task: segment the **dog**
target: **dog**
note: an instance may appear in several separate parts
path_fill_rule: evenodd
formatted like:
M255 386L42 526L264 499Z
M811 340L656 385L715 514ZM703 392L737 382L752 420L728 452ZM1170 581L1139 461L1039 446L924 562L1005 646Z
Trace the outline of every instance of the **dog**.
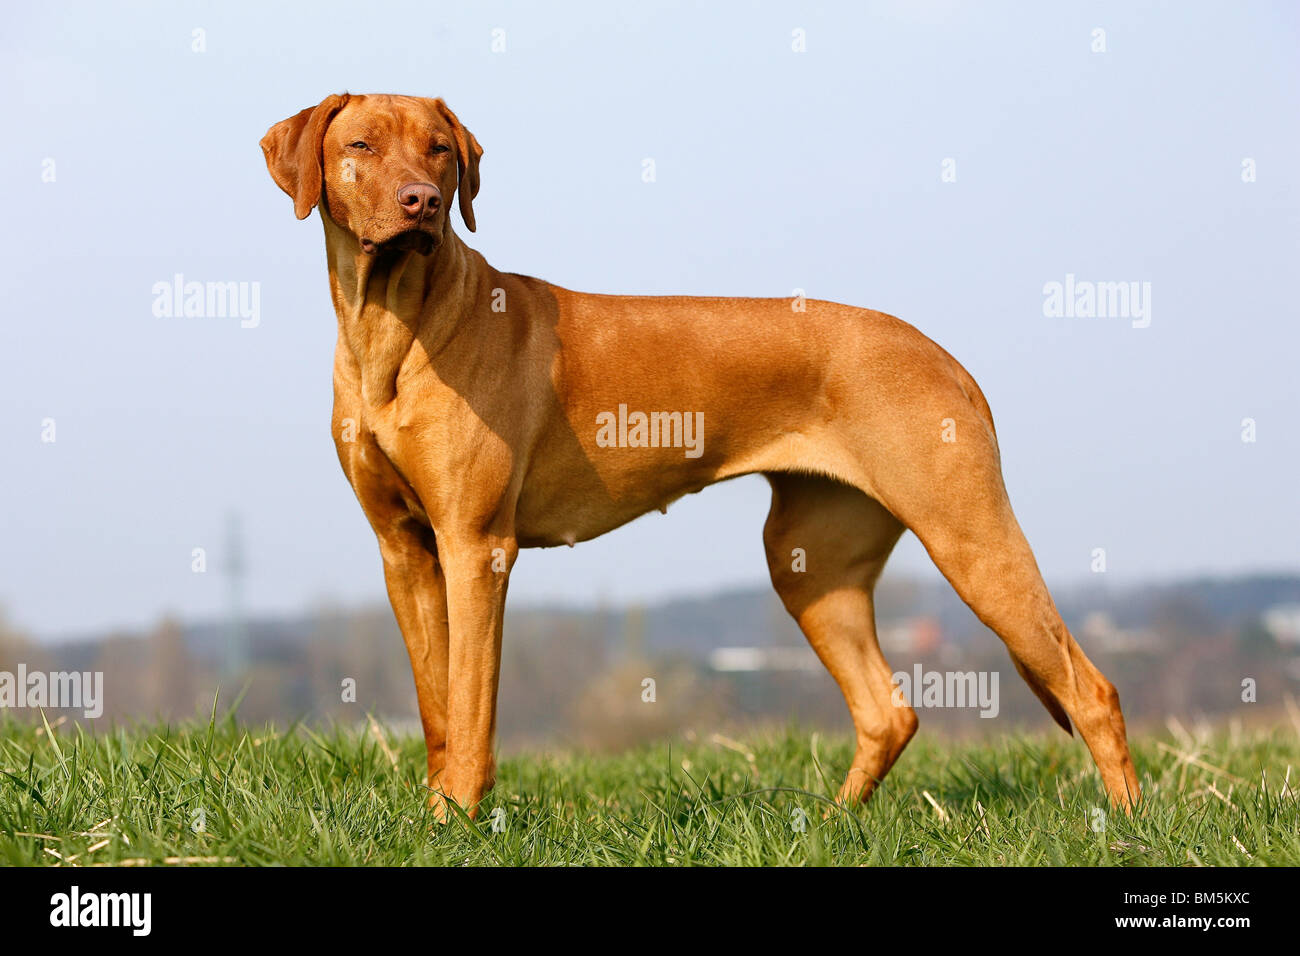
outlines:
M873 586L902 531L910 529L963 600L1007 645L1016 668L1062 728L1078 726L1113 804L1129 811L1141 797L1117 691L1083 653L1054 605L1007 498L991 411L974 379L947 353L913 327L890 315L821 300L588 295L492 267L452 230L451 201L472 233L483 149L442 99L342 93L273 125L261 141L267 168L302 220L317 206L324 228L330 292L338 320L332 428L340 463L378 539L388 594L410 655L426 744L431 805L445 821L452 802L473 816L495 780L494 741L504 602L517 550L587 541L720 480L762 473L773 490L763 536L773 587L844 694L856 731L856 751L837 798L844 803L868 799L918 729L913 708L893 701L893 680L874 633Z

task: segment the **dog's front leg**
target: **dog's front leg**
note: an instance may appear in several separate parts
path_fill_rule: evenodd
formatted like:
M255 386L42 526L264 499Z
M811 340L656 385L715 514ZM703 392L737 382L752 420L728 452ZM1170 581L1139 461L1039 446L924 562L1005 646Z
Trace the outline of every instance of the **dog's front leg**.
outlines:
M410 658L427 752L427 785L436 791L445 764L448 679L448 624L445 583L432 532L421 533L409 522L392 522L394 529L380 536L387 591Z
M475 817L479 802L495 781L495 765L493 751L504 608L509 574L518 552L513 534L439 534L439 556L443 564L447 589L449 630L447 730L446 767L442 776L441 793Z

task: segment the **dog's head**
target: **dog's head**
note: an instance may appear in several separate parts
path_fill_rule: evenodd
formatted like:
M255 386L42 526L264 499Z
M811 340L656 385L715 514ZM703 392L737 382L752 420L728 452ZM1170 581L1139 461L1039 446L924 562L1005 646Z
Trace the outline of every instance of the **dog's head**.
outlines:
M319 202L332 221L356 236L363 251L371 255L386 249L411 249L427 255L445 238L452 195L458 192L460 213L470 231L476 230L472 202L479 188L480 145L442 100L402 96L337 94L274 125L260 142L274 182L293 199L296 216L303 220Z

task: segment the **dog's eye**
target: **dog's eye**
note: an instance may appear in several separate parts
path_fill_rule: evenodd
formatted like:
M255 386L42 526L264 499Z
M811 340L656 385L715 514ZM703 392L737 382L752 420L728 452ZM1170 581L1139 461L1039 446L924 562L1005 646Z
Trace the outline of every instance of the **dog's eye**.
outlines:
M364 149L369 149L368 145L363 141L356 141L348 144L351 148Z
M445 145L439 144L432 147L431 152L434 154L439 154L447 152L449 149L449 147Z

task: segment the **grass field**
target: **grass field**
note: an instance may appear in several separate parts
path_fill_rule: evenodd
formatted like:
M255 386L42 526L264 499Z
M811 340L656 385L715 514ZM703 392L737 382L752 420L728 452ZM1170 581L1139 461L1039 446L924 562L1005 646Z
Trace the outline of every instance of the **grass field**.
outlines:
M1300 865L1300 809L1293 786L1300 787L1300 742L1291 727L1264 734L1139 737L1133 743L1148 802L1136 818L1105 814L1097 776L1081 743L1063 736L1019 736L978 744L950 744L920 735L870 804L850 814L829 804L852 752L850 742L791 729L738 741L715 737L610 756L534 755L505 759L479 823L434 824L424 804L422 741L363 731L245 728L228 719L180 726L136 728L91 736L70 728L0 723L0 865L135 865L181 863L371 865Z

